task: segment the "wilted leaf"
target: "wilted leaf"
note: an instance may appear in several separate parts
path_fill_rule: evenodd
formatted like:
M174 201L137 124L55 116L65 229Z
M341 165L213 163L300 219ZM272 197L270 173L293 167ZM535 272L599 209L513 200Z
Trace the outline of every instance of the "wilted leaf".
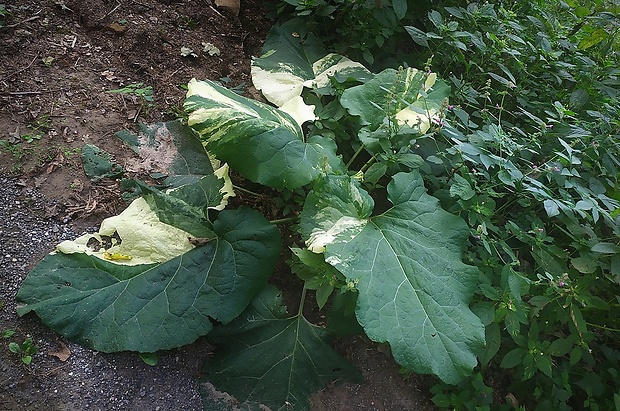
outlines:
M156 172L162 173L167 176L202 176L212 174L214 170L206 151L196 133L188 126L179 121L162 122L149 125L140 124L138 133L134 133L124 130L114 134L140 156L135 160L131 158L127 159L127 167L131 172L148 174Z
M48 355L57 357L61 362L65 362L70 356L71 355L71 351L69 349L65 344L61 342L60 344L60 348L58 351L50 350L47 353Z

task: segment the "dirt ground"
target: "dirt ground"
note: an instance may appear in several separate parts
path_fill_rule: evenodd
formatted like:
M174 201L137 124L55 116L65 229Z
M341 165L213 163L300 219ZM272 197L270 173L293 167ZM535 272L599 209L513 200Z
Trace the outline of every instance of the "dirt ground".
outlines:
M84 144L93 144L112 154L117 163L126 165L134 153L112 136L122 129L137 131L137 124L176 119L185 95L184 86L191 78L221 80L230 87L241 86L246 96L261 98L251 86L250 57L259 55L263 40L272 23L261 0L242 0L238 17L206 0L4 0L9 15L3 19L0 36L0 249L0 410L203 410L197 379L201 365L213 348L204 337L189 346L159 354L159 364L151 368L134 353L100 354L71 343L44 326L35 316L16 317L14 296L27 272L62 239L71 238L124 208L117 181L107 180L94 184L85 176L79 152ZM312 398L313 410L420 410L433 409L427 398L428 379L402 376L385 348L360 337L337 341L336 348L363 372L365 383L329 386ZM20 356L8 350L9 342L21 343L30 336L39 349L29 366L22 363ZM141 89L152 87L152 102L133 95L108 92L133 85ZM6 330L15 330L15 335L3 335Z

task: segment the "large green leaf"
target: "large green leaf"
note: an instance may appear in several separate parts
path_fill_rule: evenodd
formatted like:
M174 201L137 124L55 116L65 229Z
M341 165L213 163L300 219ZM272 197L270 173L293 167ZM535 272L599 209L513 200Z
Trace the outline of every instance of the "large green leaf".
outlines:
M185 102L185 109L190 113L188 124L200 134L208 150L220 160L226 162L250 180L272 187L294 189L309 183L324 171L323 165L335 156L333 149L317 143L309 144L303 141L303 134L299 125L288 114L267 105L238 95L212 82L192 80L189 84L188 98Z
M28 275L17 295L17 301L23 305L17 310L21 316L33 310L51 328L71 339L100 351L108 352L128 350L148 352L176 347L189 343L212 330L211 318L227 324L242 312L254 295L266 282L278 258L280 245L278 229L256 212L246 207L233 211L222 211L212 226L215 237L195 246L190 243L187 233L170 226L167 230L149 231L150 220L140 229L118 236L122 247L126 242L145 248L163 241L163 245L178 246L173 241L158 238L167 231L180 231L176 242L185 242L189 250L171 259L148 264L122 265L138 259L108 261L94 253L88 253L78 247L64 249L68 253L57 252L46 256ZM132 247L122 249L126 256L133 253ZM139 199L143 207L146 201Z
M426 193L421 176L417 172L396 174L388 187L388 197L393 206L381 215L368 217L373 201L360 190L356 182L346 177L327 177L325 183L315 185L314 192L309 195L303 211L300 227L309 248L318 251L325 250L326 261L333 265L350 280L356 282L359 293L355 315L368 336L375 341L390 343L393 354L398 363L419 373L431 373L450 383L456 383L463 376L467 375L477 363L476 354L484 344L484 327L479 318L469 309L468 304L474 292L478 275L476 268L464 264L461 260L462 250L469 234L466 224L462 219L443 210L436 199Z
M301 37L298 32L300 22L294 21L289 21L282 25L273 27L266 38L263 49L263 56L253 59L251 72L253 82L257 89L261 90L266 99L280 108L290 100L301 95L304 87L311 88L322 88L329 85L329 77L335 76L341 80L352 78L362 81L366 80L372 76L368 70L360 63L354 62L343 56L332 53L328 54L326 49L320 41L311 33Z
M326 331L309 323L302 315L286 318L286 310L282 305L280 293L275 287L268 286L254 299L246 311L237 319L228 325L216 328L210 335L210 340L218 345L214 357L204 365L205 379L211 383L220 391L225 391L245 406L249 404L257 406L250 409L259 409L258 405L263 404L274 410L309 410L308 397L322 388L330 381L348 379L360 381L362 376L328 345Z

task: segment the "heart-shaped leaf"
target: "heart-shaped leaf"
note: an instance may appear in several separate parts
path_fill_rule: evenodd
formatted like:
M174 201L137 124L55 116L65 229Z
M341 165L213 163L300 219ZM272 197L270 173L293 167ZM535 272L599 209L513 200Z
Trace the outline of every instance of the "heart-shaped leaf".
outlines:
M324 249L327 262L333 265L351 281L356 282L359 292L356 311L357 318L368 336L375 341L390 343L396 362L419 373L432 373L449 383L456 383L477 365L476 355L484 344L484 329L482 321L467 307L477 285L478 272L475 267L466 265L461 260L462 249L470 232L463 220L443 210L437 199L426 194L421 176L417 172L396 174L388 187L388 197L394 206L380 215L369 217L370 199L358 186L356 181L347 177L327 177L325 183L316 185L305 204L300 227L309 248L319 252Z
M252 404L256 410L262 404L274 410L309 410L308 397L323 388L328 382L345 379L360 381L362 376L327 344L327 332L323 329L310 324L301 314L287 319L279 292L274 286L268 286L254 299L246 311L237 319L226 326L216 328L210 335L210 340L218 345L214 358L206 363L203 370L206 375L205 379L211 383L220 391L224 391L233 396L243 405Z
M221 212L213 226L215 237L195 246L190 243L187 235L178 238L177 242L185 241L189 251L165 261L148 264L125 265L120 263L131 263L132 247L123 249L124 254L106 254L110 261L76 247L67 254L56 252L45 257L28 275L17 295L18 302L25 305L17 310L21 316L33 310L51 328L71 339L100 351L108 352L129 350L143 352L150 352L177 347L192 342L212 329L210 317L226 324L242 312L257 291L265 284L277 261L280 245L278 230L257 212L245 207L237 210ZM159 239L149 237L154 233L146 230L134 230L136 247L147 247ZM121 261L114 261L114 255L120 255ZM179 230L169 226L169 231Z

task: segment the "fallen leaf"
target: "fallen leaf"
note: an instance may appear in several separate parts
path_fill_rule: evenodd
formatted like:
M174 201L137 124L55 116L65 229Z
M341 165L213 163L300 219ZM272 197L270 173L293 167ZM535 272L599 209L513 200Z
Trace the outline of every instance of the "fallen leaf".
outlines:
M50 162L46 169L46 174L51 174L56 168L60 168L65 160L64 155L63 157L62 153L58 153L51 163Z
M203 47L203 52L207 53L211 56L219 56L220 54L220 50L214 45L210 43L206 43L204 42L202 43Z
M8 133L9 137L9 143L14 144L20 141L21 137L21 135L19 131L19 126L17 126L14 132L10 132Z
M108 24L107 27L109 30L117 34L124 34L127 30L127 26L125 26L115 22Z
M70 356L71 352L68 348L64 343L60 342L60 344L61 348L56 352L52 351L54 350L49 350L47 353L48 355L57 357L61 362L65 362Z
M54 57L49 56L44 58L43 57L42 62L43 62L45 66L50 67L55 59Z
M42 176L40 177L36 177L34 178L34 182L35 188L39 188L46 182L47 178Z
M116 82L120 80L113 70L106 70L100 73L100 75L104 77L109 81Z
M238 16L240 11L240 0L215 0L215 4L216 6L225 10L229 12L235 16Z
M194 52L194 50L188 47L183 46L182 48L181 46L181 56L186 57L193 57L195 58L199 56Z

